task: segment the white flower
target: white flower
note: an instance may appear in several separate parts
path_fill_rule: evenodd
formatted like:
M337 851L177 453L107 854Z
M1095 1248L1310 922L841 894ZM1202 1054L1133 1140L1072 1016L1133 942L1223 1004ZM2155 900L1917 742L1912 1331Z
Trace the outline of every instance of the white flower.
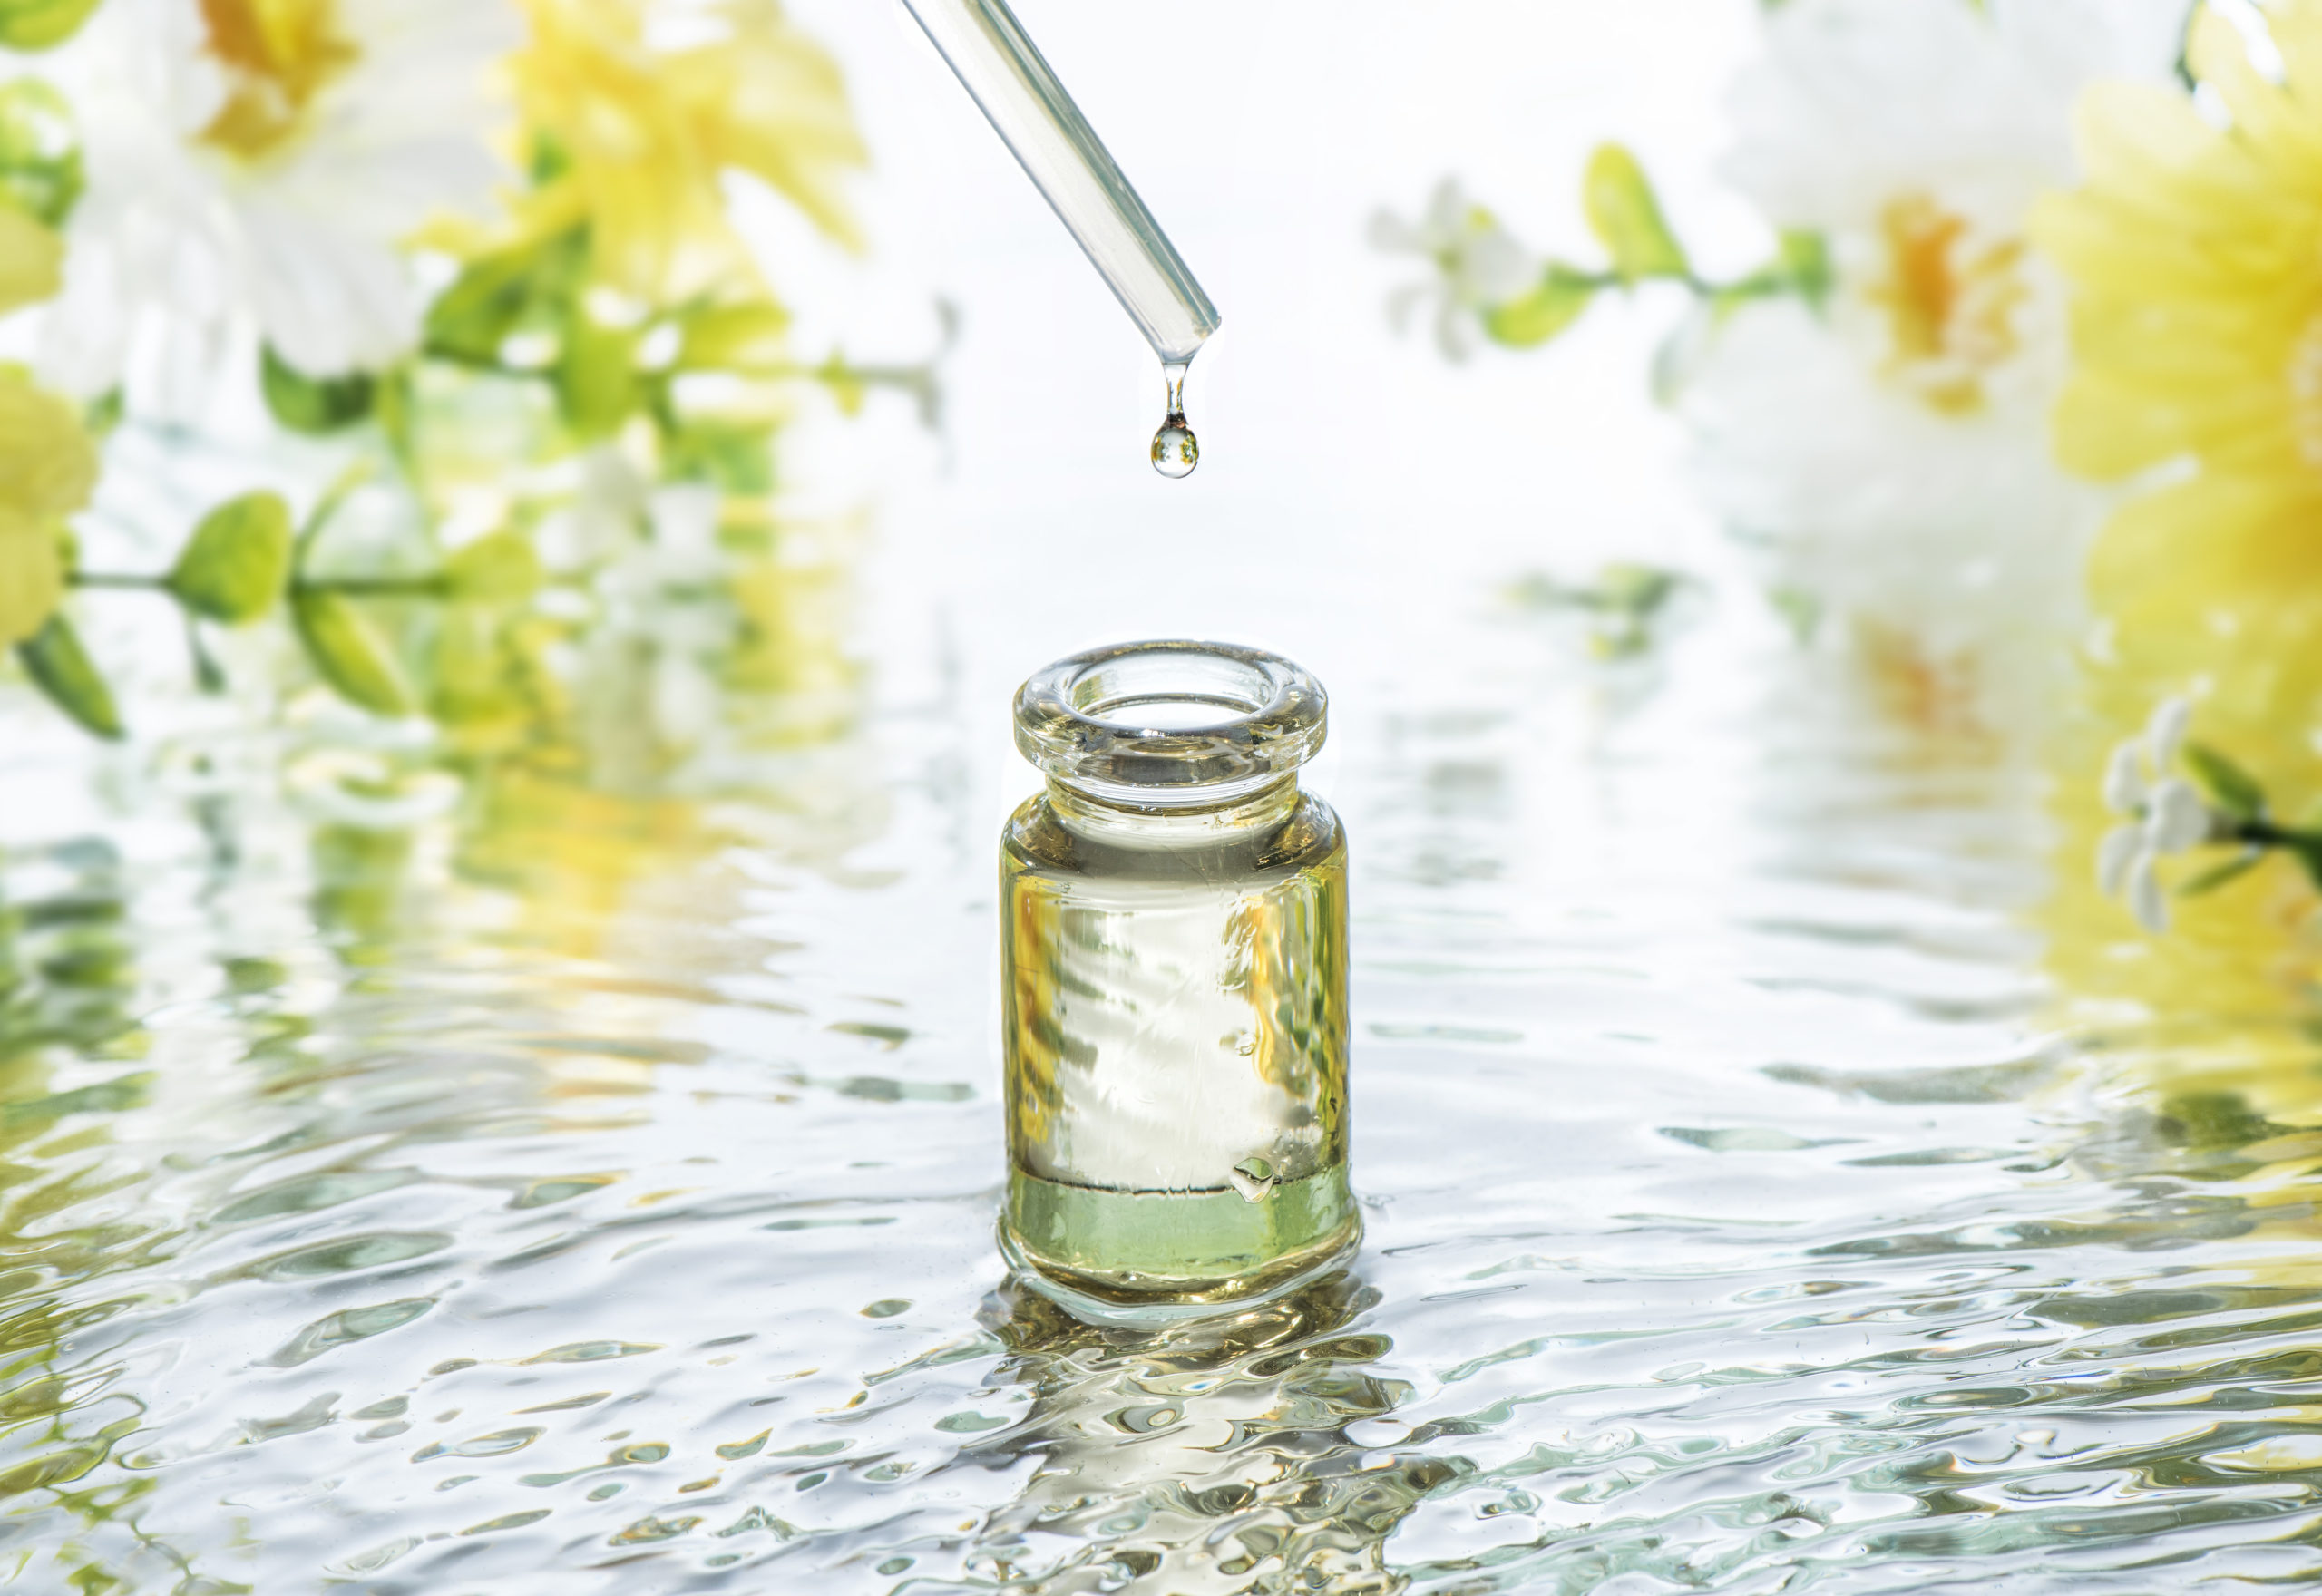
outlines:
M2058 633L2078 618L2079 559L2101 504L2052 463L2045 426L2066 355L2060 290L2024 239L2026 210L2038 191L2072 180L2071 111L2081 87L2100 78L2162 76L2173 63L2185 0L1792 0L1767 15L1765 55L1737 80L1729 103L1737 134L1723 168L1774 227L1823 236L1833 279L1819 309L1787 297L1740 307L1693 360L1678 404L1691 431L1695 475L1722 518L1768 550L1770 586L1814 596L1826 610L1887 637L1908 669L1956 675L1974 718L1989 726L2018 722L2057 678Z
M1389 300L1390 320L1400 333L1417 307L1430 297L1438 302L1433 328L1439 347L1448 359L1463 360L1469 351L1468 324L1473 316L1518 297L1537 285L1543 262L1502 228L1490 210L1468 200L1456 180L1447 178L1439 185L1421 220L1412 224L1383 209L1374 214L1370 226L1370 242L1385 251L1420 255L1434 263L1435 276L1398 290Z
M54 385L87 396L127 381L131 404L178 414L209 401L204 387L221 354L246 352L253 329L291 366L317 377L385 366L411 349L424 300L400 245L434 215L483 207L504 172L488 143L495 127L486 81L494 60L522 38L521 18L502 0L110 0L74 40L35 63L72 99L83 133L86 189L65 225L64 291L35 311L39 368Z
M2154 934L2167 930L2168 909L2155 870L2159 858L2184 852L2213 838L2218 821L2191 783L2168 774L2190 723L2190 701L2175 695L2157 706L2142 736L2126 741L2113 750L2106 767L2102 795L2108 809L2129 818L2100 839L2097 860L2097 883L2106 895L2124 895L2138 921Z
M1920 192L1985 233L2015 238L2027 204L2042 190L2075 179L2069 114L2084 85L2103 79L2164 79L2175 63L2190 5L2184 0L1792 0L1769 15L1765 57L1738 79L1728 103L1737 133L1725 171L1777 224L1856 237L1874 229L1899 198Z

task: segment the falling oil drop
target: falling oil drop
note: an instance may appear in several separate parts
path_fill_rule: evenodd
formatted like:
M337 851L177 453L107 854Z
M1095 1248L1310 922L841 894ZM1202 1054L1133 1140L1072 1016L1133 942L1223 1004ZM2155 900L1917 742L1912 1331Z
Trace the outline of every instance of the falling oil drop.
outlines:
M1182 394L1188 364L1177 361L1163 366L1167 386L1167 410L1164 423L1153 438L1150 457L1156 472L1174 480L1188 476L1199 463L1199 443L1186 423Z

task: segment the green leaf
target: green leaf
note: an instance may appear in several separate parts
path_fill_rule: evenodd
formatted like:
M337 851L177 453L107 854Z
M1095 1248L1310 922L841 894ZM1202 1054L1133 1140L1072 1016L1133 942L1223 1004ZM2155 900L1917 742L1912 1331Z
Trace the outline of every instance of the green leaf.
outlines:
M1811 643L1819 631L1825 613L1825 604L1820 597L1803 589L1779 587L1769 590L1767 597L1771 606L1788 625L1797 644L1802 647Z
M545 188L567 173L572 166L570 153L553 132L536 129L532 135L532 141L529 164L531 180L535 188Z
M2295 858L2317 890L2322 892L2322 835L2309 831L2291 833L2283 839L2281 846Z
M203 518L165 581L166 588L190 611L229 625L239 625L266 614L281 594L288 575L293 533L289 509L278 494L259 491L218 505Z
M1826 302L1836 279L1826 237L1816 231L1786 229L1779 235L1779 257L1781 271L1787 284L1817 310Z
M416 477L419 473L415 447L415 424L416 420L411 365L404 365L381 375L374 397L374 414L392 456L408 476Z
M429 353L444 358L485 366L497 365L503 341L516 329L531 302L532 287L529 275L530 257L511 252L482 257L471 262L430 307L424 326L424 345Z
M2187 743L2181 754L2200 786L2214 804L2236 821L2249 821L2262 814L2266 806L2263 788L2248 773L2220 752L2199 743Z
M400 716L413 713L414 697L404 670L385 636L351 598L341 593L321 589L298 589L291 594L291 612L298 636L321 676L337 693L356 706L383 715Z
M2161 1104L2156 1128L2168 1142L2203 1151L2230 1150L2279 1134L2285 1128L2251 1108L2243 1095L2231 1092L2192 1092L2170 1096Z
M576 297L587 255L584 231L575 229L546 239L477 257L434 302L426 316L424 347L440 357L488 367L499 367L505 340L521 330L554 331L561 318L561 307Z
M750 371L787 365L790 357L785 340L791 318L786 311L768 299L702 307L687 314L680 322L681 340L676 365L685 370Z
M68 102L56 89L38 78L22 77L0 85L0 201L10 203L53 229L62 225L85 186L83 161Z
M2190 898L2212 892L2248 872L2263 861L2265 854L2262 850L2251 849L2241 852L2198 874L2182 884L2177 890L2180 897Z
M1590 226L1610 255L1614 271L1627 284L1651 277L1692 278L1690 264L1667 224L1652 187L1634 155L1618 143L1600 144L1590 159L1584 183L1584 209Z
M565 320L561 348L555 374L560 409L566 423L582 441L610 436L636 409L643 395L633 365L638 339L634 331L605 327L575 307Z
M451 593L454 598L485 603L514 603L529 598L540 587L542 578L539 560L530 541L517 532L504 530L487 534L463 547L446 561L445 573Z
M0 315L54 297L63 288L63 240L58 233L7 201L0 192Z
M186 639L198 689L205 695L217 696L226 692L229 684L224 670L207 646L190 614L184 617Z
M0 46L21 51L39 51L59 44L75 34L98 4L98 0L0 0Z
M89 732L110 740L122 738L124 729L112 695L62 612L52 614L39 631L15 647L18 657L34 683L63 711Z
M450 725L465 725L506 718L521 712L524 705L500 629L501 613L481 605L454 603L445 608L435 638L432 660L434 684L429 707L439 719Z
M859 415L866 401L870 384L860 369L848 363L841 353L834 352L815 370L814 376L829 392L841 413L848 416Z
M769 429L766 425L690 419L664 439L664 468L673 479L705 482L736 496L755 496L769 492L776 483Z
M366 418L374 409L378 383L371 374L358 372L325 379L310 376L288 365L268 344L261 353L261 387L268 407L277 421L291 431L311 435L336 432Z
M1479 317L1485 333L1496 342L1513 347L1530 347L1544 344L1564 331L1585 311L1601 284L1598 279L1562 264L1550 262L1539 284L1523 297L1484 310Z

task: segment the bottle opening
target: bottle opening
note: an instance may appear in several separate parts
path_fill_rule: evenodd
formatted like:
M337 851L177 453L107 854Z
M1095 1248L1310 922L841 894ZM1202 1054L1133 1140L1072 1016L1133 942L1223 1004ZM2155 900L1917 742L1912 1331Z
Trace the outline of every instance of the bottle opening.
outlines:
M1260 650L1217 643L1160 640L1092 650L1054 663L1028 680L1016 696L1016 742L1021 753L1044 773L1100 797L1141 803L1215 802L1293 771L1323 744L1328 699L1318 681L1291 660Z
M1067 694L1075 709L1092 721L1121 730L1186 731L1224 725L1263 714L1280 686L1263 664L1228 654L1147 646L1092 662L1073 675Z

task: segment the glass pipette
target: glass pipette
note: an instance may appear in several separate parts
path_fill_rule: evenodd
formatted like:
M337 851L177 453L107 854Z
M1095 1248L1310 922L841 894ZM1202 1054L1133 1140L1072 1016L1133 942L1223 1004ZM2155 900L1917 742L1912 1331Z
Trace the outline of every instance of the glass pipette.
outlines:
M1144 334L1165 365L1183 368L1220 323L1213 305L1003 0L903 0L919 23Z

